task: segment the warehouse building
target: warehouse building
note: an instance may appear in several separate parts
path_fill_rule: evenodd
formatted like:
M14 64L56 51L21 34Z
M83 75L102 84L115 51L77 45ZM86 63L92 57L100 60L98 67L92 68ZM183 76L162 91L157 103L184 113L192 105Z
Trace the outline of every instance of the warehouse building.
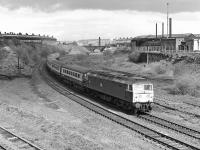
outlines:
M197 35L189 33L191 34L172 34L171 37L167 38L166 39L166 34L163 38L162 35L158 35L157 37L153 35L141 36L136 37L131 40L131 46L132 50L145 51L166 51L173 52L182 51L189 52L200 51L200 35L196 34Z

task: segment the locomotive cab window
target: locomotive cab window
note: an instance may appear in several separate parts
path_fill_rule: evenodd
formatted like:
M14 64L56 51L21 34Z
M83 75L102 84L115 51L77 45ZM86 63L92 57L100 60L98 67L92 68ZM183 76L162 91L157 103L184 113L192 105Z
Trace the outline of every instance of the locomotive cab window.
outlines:
M153 89L152 86L153 85L144 85L144 90L152 91L151 90Z
M127 89L128 91L132 91L132 85L127 85Z

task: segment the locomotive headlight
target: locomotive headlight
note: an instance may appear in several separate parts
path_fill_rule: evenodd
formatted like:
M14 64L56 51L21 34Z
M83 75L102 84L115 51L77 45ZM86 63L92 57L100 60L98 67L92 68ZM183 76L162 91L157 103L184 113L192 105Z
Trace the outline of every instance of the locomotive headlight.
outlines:
M136 103L135 106L136 108L140 108L140 104L138 103Z

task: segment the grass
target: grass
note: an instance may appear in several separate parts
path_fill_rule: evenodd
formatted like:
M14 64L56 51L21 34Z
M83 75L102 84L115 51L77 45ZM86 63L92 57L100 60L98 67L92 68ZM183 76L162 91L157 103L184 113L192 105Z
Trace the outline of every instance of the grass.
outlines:
M187 73L177 78L176 79L174 84L170 89L169 87L168 91L170 94L179 95L188 95L196 97L199 97L200 95L200 75L198 74L194 74L196 73L190 74Z
M33 72L35 66L40 63L42 59L47 57L50 53L57 52L57 51L61 53L63 56L63 51L65 50L60 49L55 46L48 45L42 44L44 45L38 44L28 44L17 42L17 40L8 40L10 41L6 41L2 46L1 44L2 47L0 51L0 61L2 58L2 63L4 66L0 71L4 73L4 74L13 75L17 74L26 75L32 76L32 72ZM20 65L22 69L20 70L18 70L16 66L18 65L17 60L18 62L17 57L19 57L19 59ZM9 55L13 53L8 52L11 51L17 55ZM10 59L5 59L5 62L3 58L7 58L8 55ZM5 48L6 47L11 50L4 50Z
M139 61L141 53L140 53L136 51L133 52L128 55L128 57L130 62L138 63L137 62Z
M22 43L16 43L11 40L9 41L8 41L6 46L10 47L12 50L16 52L17 56L23 61L25 65L33 65L39 63L42 58L46 58L50 53L59 52L63 55L64 51L63 49L59 49L58 47L50 45L48 45L42 44L44 45L36 44L34 45Z
M195 97L200 97L200 66L194 62L193 63L189 63L184 60L178 63L173 66L174 68L174 84L170 86L170 87L165 90L167 90L169 94L180 95L189 95Z

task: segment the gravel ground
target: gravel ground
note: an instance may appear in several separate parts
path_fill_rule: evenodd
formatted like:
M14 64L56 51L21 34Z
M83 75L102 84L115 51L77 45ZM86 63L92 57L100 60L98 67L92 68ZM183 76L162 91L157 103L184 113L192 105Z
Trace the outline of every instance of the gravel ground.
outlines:
M23 78L17 79L11 81L1 80L0 83L0 124L25 138L46 149L51 150L62 150L79 149L83 150L104 149L116 149L114 150L123 149L146 150L153 149L151 150L161 149L161 146L149 140L134 132L108 120L101 116L92 112L61 95L52 89L41 80L36 74L32 80Z

